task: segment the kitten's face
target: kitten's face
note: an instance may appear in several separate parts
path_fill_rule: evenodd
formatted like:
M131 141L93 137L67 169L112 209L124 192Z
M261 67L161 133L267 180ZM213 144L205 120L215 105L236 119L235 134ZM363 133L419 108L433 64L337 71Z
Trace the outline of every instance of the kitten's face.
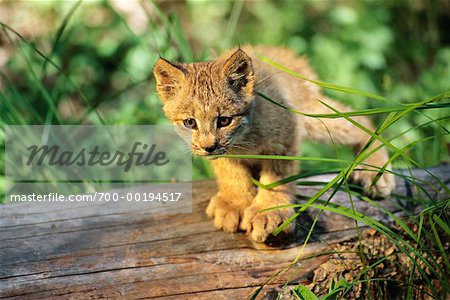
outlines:
M157 82L157 89L164 106L164 111L173 124L178 125L182 135L192 134L192 153L201 156L238 152L240 146L237 145L243 135L247 131L253 109L253 96L254 78L251 60L242 50L238 50L226 60L189 64L173 64L161 59L155 65L154 72Z

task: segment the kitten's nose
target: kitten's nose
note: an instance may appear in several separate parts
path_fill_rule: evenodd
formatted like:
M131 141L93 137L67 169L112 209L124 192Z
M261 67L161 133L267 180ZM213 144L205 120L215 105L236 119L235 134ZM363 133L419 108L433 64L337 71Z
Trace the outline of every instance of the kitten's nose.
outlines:
M207 147L206 146L205 151L209 153L214 152L214 149L215 151L217 147L214 145L215 146Z
M203 149L207 152L210 153L214 152L217 148L217 144L214 144L214 145L206 147Z

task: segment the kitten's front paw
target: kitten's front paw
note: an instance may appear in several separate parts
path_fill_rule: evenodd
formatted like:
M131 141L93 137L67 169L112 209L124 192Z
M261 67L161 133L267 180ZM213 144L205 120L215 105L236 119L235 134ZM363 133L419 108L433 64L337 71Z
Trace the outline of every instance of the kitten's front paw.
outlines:
M214 219L214 226L219 229L221 229L226 232L232 233L237 231L245 209L250 201L242 201L238 203L228 201L222 196L218 194L213 196L206 210L206 213L209 217Z
M386 172L383 173L374 185L373 182L377 176L378 172L375 170L359 170L361 171L356 171L351 175L350 180L355 183L361 185L364 190L364 193L370 197L375 198L385 198L389 196L395 188L395 178L393 174Z
M280 209L272 210L264 212L260 212L260 211L270 207L276 206L277 205L262 205L254 204L246 209L244 212L244 217L241 223L241 228L247 231L250 235L253 241L262 243L266 241L269 236L285 221L294 214L294 209ZM286 234L291 234L294 230L294 221L283 230Z

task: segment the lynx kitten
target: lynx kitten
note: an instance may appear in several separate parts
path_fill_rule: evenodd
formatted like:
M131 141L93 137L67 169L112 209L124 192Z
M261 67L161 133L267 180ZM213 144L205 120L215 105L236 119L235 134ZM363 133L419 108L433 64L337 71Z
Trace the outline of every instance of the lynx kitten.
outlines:
M348 111L349 108L324 96L316 85L293 77L258 59L255 54L259 53L291 69L312 79L317 78L305 59L296 56L293 51L281 47L248 46L230 50L214 61L191 63L173 63L161 58L157 62L153 70L157 83L157 90L164 105L164 112L172 122L192 132L192 150L195 155L202 156L224 154L297 155L300 142L304 139L352 146L356 153L361 150L370 138L368 134L343 118L329 119L319 119L297 115L263 99L255 93L260 92L288 106L303 112L315 114L335 113L317 100L323 101L339 111ZM217 176L219 191L211 200L206 210L207 215L214 219L214 226L227 232L235 232L240 229L248 232L254 241L263 242L284 221L294 213L293 209L284 209L259 212L267 208L293 203L296 188L293 183L282 185L272 189L258 189L252 182L253 177L266 185L298 173L297 162L284 160L236 159L220 158L211 161ZM362 185L368 195L388 196L394 188L394 177L386 172L372 185L377 172L365 166L365 170L355 171L352 180ZM389 160L385 148L381 148L366 159L365 164L381 167ZM353 119L373 131L373 125L366 117L358 116ZM372 148L378 147L380 143L374 142ZM284 230L293 231L292 225Z

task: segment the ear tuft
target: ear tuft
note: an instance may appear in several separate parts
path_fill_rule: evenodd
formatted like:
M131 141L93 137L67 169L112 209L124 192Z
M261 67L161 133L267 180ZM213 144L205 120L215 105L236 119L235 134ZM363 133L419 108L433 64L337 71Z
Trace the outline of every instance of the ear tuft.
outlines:
M177 93L180 89L185 79L185 76L187 72L181 65L172 63L160 57L156 63L153 69L153 73L156 79L157 85L157 91L162 101L167 101Z
M251 59L242 49L238 49L227 59L222 68L222 75L226 80L230 88L235 92L249 98L253 95L254 81L254 73Z

